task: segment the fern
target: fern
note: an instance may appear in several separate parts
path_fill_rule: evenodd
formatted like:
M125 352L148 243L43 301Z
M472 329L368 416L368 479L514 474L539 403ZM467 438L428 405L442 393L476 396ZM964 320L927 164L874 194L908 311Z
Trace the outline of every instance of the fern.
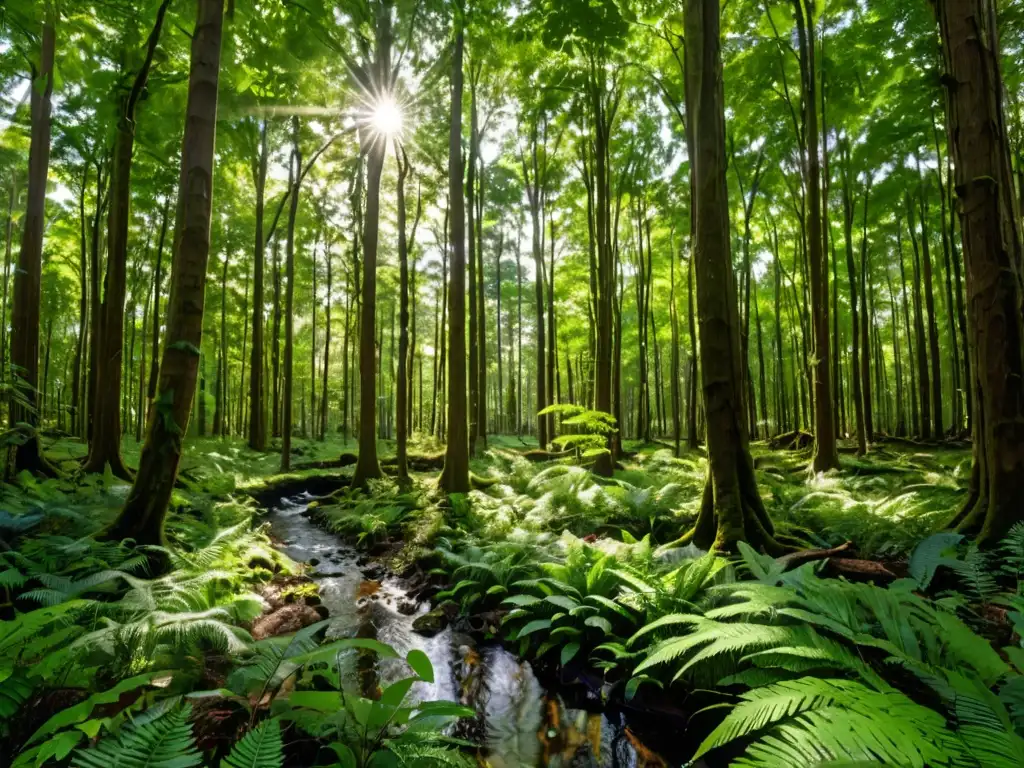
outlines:
M239 741L235 744L227 757L221 761L220 768L280 768L284 763L284 754L279 722L277 719L269 719L250 731Z
M179 707L147 722L128 725L116 738L103 739L93 748L76 751L72 764L74 768L189 768L202 765L202 757L194 743L191 725L188 721L191 708Z
M807 677L778 683L750 691L698 749L695 759L724 744L753 735L759 736L735 766L769 766L818 765L834 761L876 761L887 765L906 766L946 765L950 755L963 751L941 715L916 703L894 689L875 691L856 681L824 680Z

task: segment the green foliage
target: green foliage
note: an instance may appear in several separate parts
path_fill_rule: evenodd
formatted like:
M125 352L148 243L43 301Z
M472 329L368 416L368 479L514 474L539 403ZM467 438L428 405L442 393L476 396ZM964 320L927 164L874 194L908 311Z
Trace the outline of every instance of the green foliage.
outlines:
M221 763L221 768L279 768L283 765L284 757L280 726L278 719L269 719L259 725L236 742L228 756Z
M142 716L124 728L116 737L109 737L100 741L95 747L77 751L73 761L74 768L185 768L202 765L201 755L194 745L191 725L188 721L190 707L175 707L151 717Z

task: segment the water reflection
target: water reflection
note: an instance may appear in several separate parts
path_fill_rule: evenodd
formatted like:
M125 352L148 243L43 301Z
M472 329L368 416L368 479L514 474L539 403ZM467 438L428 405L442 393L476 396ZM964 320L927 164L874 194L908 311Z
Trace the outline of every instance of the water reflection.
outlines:
M360 566L358 553L338 538L319 529L302 516L311 498L307 495L282 500L270 515L272 529L288 556L300 561L317 560L313 577L319 584L322 602L330 613L329 636L372 636L394 647L402 657L414 648L424 651L434 665L434 683L418 683L410 693L415 700L453 700L474 708L478 713L477 722L460 724L457 735L480 744L480 764L489 768L657 768L668 764L637 741L620 715L569 708L558 694L545 690L530 665L499 646L477 647L469 637L453 632L450 626L429 639L411 630L415 619L430 609L429 603L412 604L401 580L382 574L367 575ZM381 687L409 673L403 661L392 659L380 661L375 674ZM355 667L341 671L355 684Z

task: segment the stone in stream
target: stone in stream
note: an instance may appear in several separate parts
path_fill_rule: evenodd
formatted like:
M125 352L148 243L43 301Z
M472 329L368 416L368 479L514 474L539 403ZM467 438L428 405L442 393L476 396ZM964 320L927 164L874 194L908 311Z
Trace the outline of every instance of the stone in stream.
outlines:
M423 637L433 637L445 629L458 614L458 606L451 602L446 602L441 605L415 619L412 625L412 630Z

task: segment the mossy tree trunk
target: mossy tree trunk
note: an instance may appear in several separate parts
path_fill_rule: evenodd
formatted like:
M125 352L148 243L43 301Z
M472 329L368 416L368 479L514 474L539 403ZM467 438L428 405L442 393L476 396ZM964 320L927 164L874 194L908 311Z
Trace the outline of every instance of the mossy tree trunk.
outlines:
M205 286L210 245L210 229L213 194L213 171L224 0L198 0L197 21L191 44L191 60L179 184L179 194L172 262L172 285L166 325L167 342L164 347L156 402L140 457L139 468L124 508L112 526L105 532L105 538L116 540L131 538L138 544L163 545L163 524L176 479L196 385L202 339Z
M1014 524L1024 519L1024 348L1021 310L1022 288L1019 277L1022 264L1022 242L1010 160L994 4L977 0L932 0L939 22L945 70L943 77L948 99L947 119L965 255L974 394L974 457L968 501L953 522L965 533L977 534L980 546L996 545Z
M685 0L686 68L693 136L694 189L693 200L696 227L694 243L700 340L703 368L703 393L706 413L709 473L696 526L687 536L699 547L732 550L741 539L770 552L782 549L773 538L773 528L758 493L744 415L737 298L730 252L730 234L726 176L724 100L720 35L720 10L718 0Z

